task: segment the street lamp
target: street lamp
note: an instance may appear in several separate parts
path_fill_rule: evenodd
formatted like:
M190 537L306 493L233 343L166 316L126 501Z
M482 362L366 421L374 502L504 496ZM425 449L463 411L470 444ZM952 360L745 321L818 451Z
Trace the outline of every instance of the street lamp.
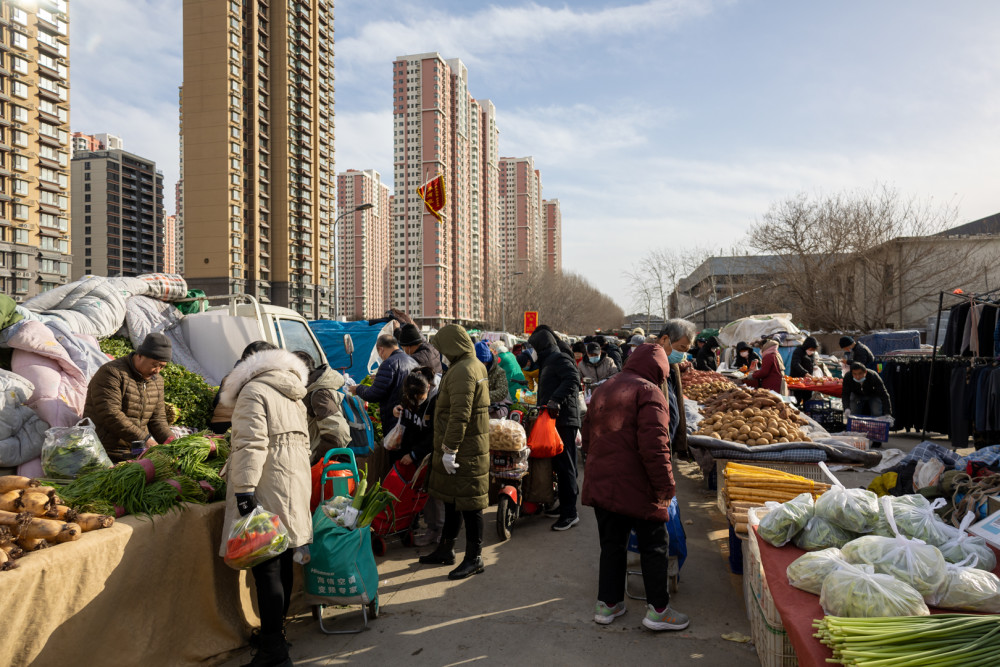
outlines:
M505 276L501 286L501 296L502 302L501 306L502 312L502 329L503 333L506 333L506 305L505 296L507 279L508 279L514 276L523 275L524 272L513 272Z
M333 224L333 231L335 248L334 257L335 262L334 285L334 306L333 319L338 320L339 298L339 271L340 267L339 258L339 237L337 233L337 227L340 221L350 215L373 208L375 205L369 202L358 205L350 211L346 211L336 218Z

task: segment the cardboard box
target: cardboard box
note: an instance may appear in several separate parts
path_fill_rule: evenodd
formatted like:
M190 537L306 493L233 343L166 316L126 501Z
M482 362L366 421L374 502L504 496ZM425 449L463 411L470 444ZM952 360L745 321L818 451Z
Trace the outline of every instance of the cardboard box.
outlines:
M969 528L969 532L983 538L990 544L996 547L1000 548L1000 512L992 512L986 519L974 524Z
M992 515L996 512L1000 511L1000 495L992 495L987 498L987 510L988 514Z

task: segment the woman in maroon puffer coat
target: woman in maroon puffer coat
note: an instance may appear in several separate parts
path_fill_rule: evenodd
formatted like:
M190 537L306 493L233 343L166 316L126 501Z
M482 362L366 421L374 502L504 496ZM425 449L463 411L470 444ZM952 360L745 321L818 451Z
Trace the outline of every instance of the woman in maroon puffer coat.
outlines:
M628 535L635 529L648 605L643 625L652 630L681 630L689 625L688 616L670 609L667 575L668 541L665 523L668 518L668 506L676 491L671 466L669 432L669 404L660 388L670 371L667 356L660 345L644 344L634 348L621 373L608 380L594 392L582 429L583 449L587 456L583 490L583 504L594 507L601 543L598 599L594 620L602 625L625 613L625 585Z

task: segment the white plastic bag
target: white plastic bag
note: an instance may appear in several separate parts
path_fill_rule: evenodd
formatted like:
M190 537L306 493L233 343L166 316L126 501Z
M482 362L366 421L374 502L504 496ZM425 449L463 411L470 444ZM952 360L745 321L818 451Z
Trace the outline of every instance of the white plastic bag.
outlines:
M112 467L112 463L97 435L93 422L88 418L80 421L75 426L50 428L46 432L41 454L41 464L46 477L56 479L73 479L82 474L95 470Z
M920 593L911 586L890 575L877 573L869 565L847 565L829 573L823 583L820 595L820 603L826 615L858 618L912 616L927 616L930 612Z
M790 564L786 569L786 574L790 585L800 589L817 595L821 593L823 582L830 573L842 567L850 565L839 548L830 548L804 554Z
M268 512L258 505L250 513L235 520L229 532L224 560L227 565L238 570L249 569L281 554L288 548L289 537L287 530L277 515Z
M817 499L815 505L815 515L825 519L845 530L862 534L870 532L876 527L879 519L878 497L872 492L865 489L856 488L848 489L838 482Z
M953 537L954 529L946 524L937 516L936 511L947 504L946 499L940 498L932 502L919 494L913 494L897 497L887 497L892 507L894 519L899 533L906 537L917 539L939 547ZM889 537L895 536L883 511L873 534Z
M976 512L968 512L963 518L958 529L946 525L949 535L948 539L938 547L947 561L951 563L958 563L964 561L969 555L974 555L976 559L974 566L987 571L992 571L997 565L995 554L984 538L967 533L968 528L976 519Z
M758 535L771 545L778 547L783 546L793 539L805 526L813 514L813 499L810 493L802 493L792 500L781 504L771 501L763 505L771 510L761 518L758 527Z
M946 567L947 572L946 583L937 596L928 602L933 606L949 610L995 614L1000 614L1000 579L991 572L976 567L976 555L971 555L959 564L948 563Z
M405 427L399 420L388 433L384 436L382 444L385 450L392 451L398 450L401 446Z
M352 498L343 496L336 496L322 505L324 513L338 526L352 530L355 526L360 512L352 506Z

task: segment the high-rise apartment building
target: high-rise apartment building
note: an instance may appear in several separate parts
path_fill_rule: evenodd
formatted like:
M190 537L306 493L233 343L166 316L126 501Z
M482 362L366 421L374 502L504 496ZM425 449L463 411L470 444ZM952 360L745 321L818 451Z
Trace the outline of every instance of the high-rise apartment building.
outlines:
M499 165L500 175L499 194L501 202L501 226L503 230L503 243L501 253L501 268L505 277L515 273L529 273L544 267L544 238L541 207L542 195L540 172L535 169L533 156L519 158L500 158Z
M111 150L117 149L124 150L124 143L120 137L104 133L91 135L80 132L74 132L72 135L72 145L74 154L80 151L88 151Z
M166 273L178 273L177 266L177 215L164 215L163 234L163 256L162 271Z
M479 107L479 133L480 139L478 188L473 195L479 199L475 208L481 217L482 276L481 291L484 303L483 321L488 324L498 322L501 318L501 240L501 200L499 196L499 132L496 121L496 109L490 100L476 100Z
M69 165L70 161L68 0L39 0L31 3L0 1L0 176L0 291L20 302L40 292L67 282L70 274L69 205Z
M562 224L560 203L558 199L543 200L543 211L545 247L545 269L550 272L560 273L562 265L562 240L561 236Z
M475 100L468 90L468 68L458 59L445 60L437 52L398 57L394 63L394 181L396 188L393 222L393 303L421 323L436 326L451 322L467 324L482 323L489 307L484 297L491 270L488 240L484 235L496 211L498 138L494 107L488 100ZM446 204L441 222L426 210L415 188L440 174L445 178Z
M389 188L381 180L380 174L374 170L349 170L338 175L338 218L336 258L337 266L336 315L351 320L381 318L390 307L391 211ZM370 203L371 207L360 211L354 209Z
M333 0L184 0L183 161L184 270L189 284L210 293L245 292L276 304L293 308L309 317L331 317L333 225L335 217L335 194L333 102Z
M88 274L104 276L131 276L164 270L164 252L163 174L156 169L155 162L122 150L103 150L77 153L72 160L72 190L73 280Z
M175 272L183 276L185 270L184 253L185 238L184 233L184 201L183 194L184 172L183 117L183 86L180 86L178 95L179 109L179 176L175 186L175 220L174 227L176 247L175 256Z

